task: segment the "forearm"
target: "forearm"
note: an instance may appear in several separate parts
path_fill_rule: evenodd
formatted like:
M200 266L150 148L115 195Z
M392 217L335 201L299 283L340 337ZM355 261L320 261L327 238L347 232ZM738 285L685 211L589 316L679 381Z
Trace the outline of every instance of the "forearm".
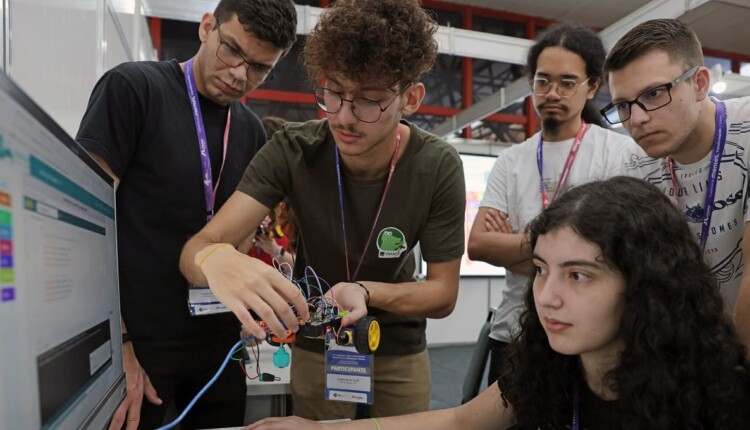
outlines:
M473 260L486 262L493 265L503 267L512 271L526 274L530 273L532 267L531 262L531 254L528 242L524 234L512 234L497 232L484 232L471 237L468 248L469 257Z
M184 246L181 254L179 263L182 274L191 284L203 286L207 286L208 282L206 278L198 264L206 259L211 257L210 253L215 250L216 247L221 246L221 243L204 236L199 233L191 238Z
M455 408L450 409L443 409L420 413L382 418L378 419L379 428L373 419L360 420L332 425L330 430L378 430L400 430L404 429L417 430L453 430L459 427L456 418Z
M368 306L377 308L400 315L413 316L428 318L443 318L449 315L454 309L457 297L457 287L453 288L438 280L428 280L420 282L408 282L395 284L369 281L362 282L370 292L370 299Z
M505 267L507 271L513 272L519 274L526 276L530 276L534 274L534 267L533 260L525 260L516 264Z

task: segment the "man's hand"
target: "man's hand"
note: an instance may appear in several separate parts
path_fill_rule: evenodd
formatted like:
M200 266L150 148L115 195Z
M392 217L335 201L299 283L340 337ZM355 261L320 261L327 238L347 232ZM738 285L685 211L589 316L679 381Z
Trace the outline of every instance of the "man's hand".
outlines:
M268 254L272 257L275 258L279 256L282 247L273 239L267 235L255 235L255 245Z
M485 226L488 231L501 232L501 233L512 234L512 227L508 218L505 214L499 211L490 209L487 212L485 216Z
M162 401L158 396L155 389L152 385L148 376L140 365L135 355L132 342L126 342L123 346L123 356L126 379L127 394L125 399L117 409L109 426L109 430L117 430L121 429L127 417L126 430L137 430L140 419L140 413L144 395L152 404L161 405Z
M342 318L341 325L346 326L354 324L360 319L367 315L367 306L366 302L367 292L359 285L355 283L342 282L333 286L325 295L325 299L330 303L335 303L340 309L350 311L347 315Z
M285 337L286 333L284 326L293 332L298 330L298 317L289 306L294 305L302 321L310 318L306 301L299 288L276 270L260 260L252 258L237 251L231 245L222 243L206 247L195 255L195 263L203 273L211 290L217 298L233 312L241 322L243 329L261 339L265 338L265 332L252 317L247 309L251 309L280 337Z

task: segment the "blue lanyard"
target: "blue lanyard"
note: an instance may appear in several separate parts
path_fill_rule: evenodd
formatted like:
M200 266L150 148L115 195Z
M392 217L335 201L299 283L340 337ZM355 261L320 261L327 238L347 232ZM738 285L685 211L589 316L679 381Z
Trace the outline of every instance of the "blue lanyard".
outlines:
M701 230L700 241L701 250L705 250L707 240L710 227L717 184L720 171L721 158L726 141L726 135L727 129L725 104L721 101L714 101L716 106L715 123L715 131L712 146L712 151L709 174L707 184L707 190L704 202L704 213ZM676 176L673 162L671 157L667 157L667 161L676 198L679 204L678 194L680 189Z
M215 185L213 184L211 164L204 124L200 107L193 69L193 59L189 59L185 64L184 75L192 112L196 129L200 152L201 159L202 179L203 184L206 209L206 222L210 221L214 214L216 192L218 188L223 170L226 157L228 141L228 136L231 119L231 107L229 107L224 134L222 160L220 171Z

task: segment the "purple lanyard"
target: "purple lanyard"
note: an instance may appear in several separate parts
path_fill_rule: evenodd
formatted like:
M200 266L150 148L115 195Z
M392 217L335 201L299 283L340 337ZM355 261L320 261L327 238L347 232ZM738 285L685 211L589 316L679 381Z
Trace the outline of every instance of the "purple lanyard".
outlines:
M357 280L357 276L365 257L367 249L370 243L380 215L383 207L384 203L396 165L401 141L401 134L399 129L396 136L396 141L394 151L390 163L389 173L387 179L370 233L364 247L353 276L350 275L349 256L348 252L347 237L345 222L343 198L343 189L341 175L340 157L338 147L334 144L336 167L340 208L343 235L347 278L347 283L353 280Z
M568 156L559 180L552 201L556 200L562 192L567 181L574 160L576 156L582 140L587 130L587 126L586 122L582 120L581 125L569 152ZM540 181L540 191L542 199L542 207L546 208L550 203L544 182L543 169L543 140L542 133L540 132L537 151L537 162Z
M202 178L206 209L206 218L207 222L211 220L214 214L216 192L218 188L223 170L226 157L229 131L231 119L231 105L228 110L227 119L224 133L223 144L222 161L220 171L215 185L213 184L212 171L205 130L193 70L193 59L189 59L185 64L185 68L184 72L186 85L196 128L199 145L201 160Z
M580 430L579 407L579 403L578 388L574 392L574 399L573 416L572 421L571 430Z
M712 151L710 165L710 169L707 182L707 190L704 203L704 215L701 228L700 243L701 250L705 250L708 234L710 227L716 190L720 168L721 158L725 144L727 127L726 120L726 110L723 101L714 101L716 106L715 123L715 131L712 146ZM675 198L679 207L679 200L678 195L680 188L676 176L672 158L668 156L666 160L670 171L671 179L675 194Z

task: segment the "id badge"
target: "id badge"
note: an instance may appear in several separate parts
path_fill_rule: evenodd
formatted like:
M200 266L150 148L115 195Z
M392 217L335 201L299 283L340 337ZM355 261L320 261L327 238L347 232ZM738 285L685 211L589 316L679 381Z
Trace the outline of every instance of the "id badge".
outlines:
M338 345L333 338L333 331L328 329L326 335L326 354L325 361L326 383L325 399L329 400L367 404L371 405L373 401L373 355L366 355L358 353L355 347Z
M188 284L188 307L191 316L200 316L223 313L229 312L229 309L215 297L209 287L204 287Z

